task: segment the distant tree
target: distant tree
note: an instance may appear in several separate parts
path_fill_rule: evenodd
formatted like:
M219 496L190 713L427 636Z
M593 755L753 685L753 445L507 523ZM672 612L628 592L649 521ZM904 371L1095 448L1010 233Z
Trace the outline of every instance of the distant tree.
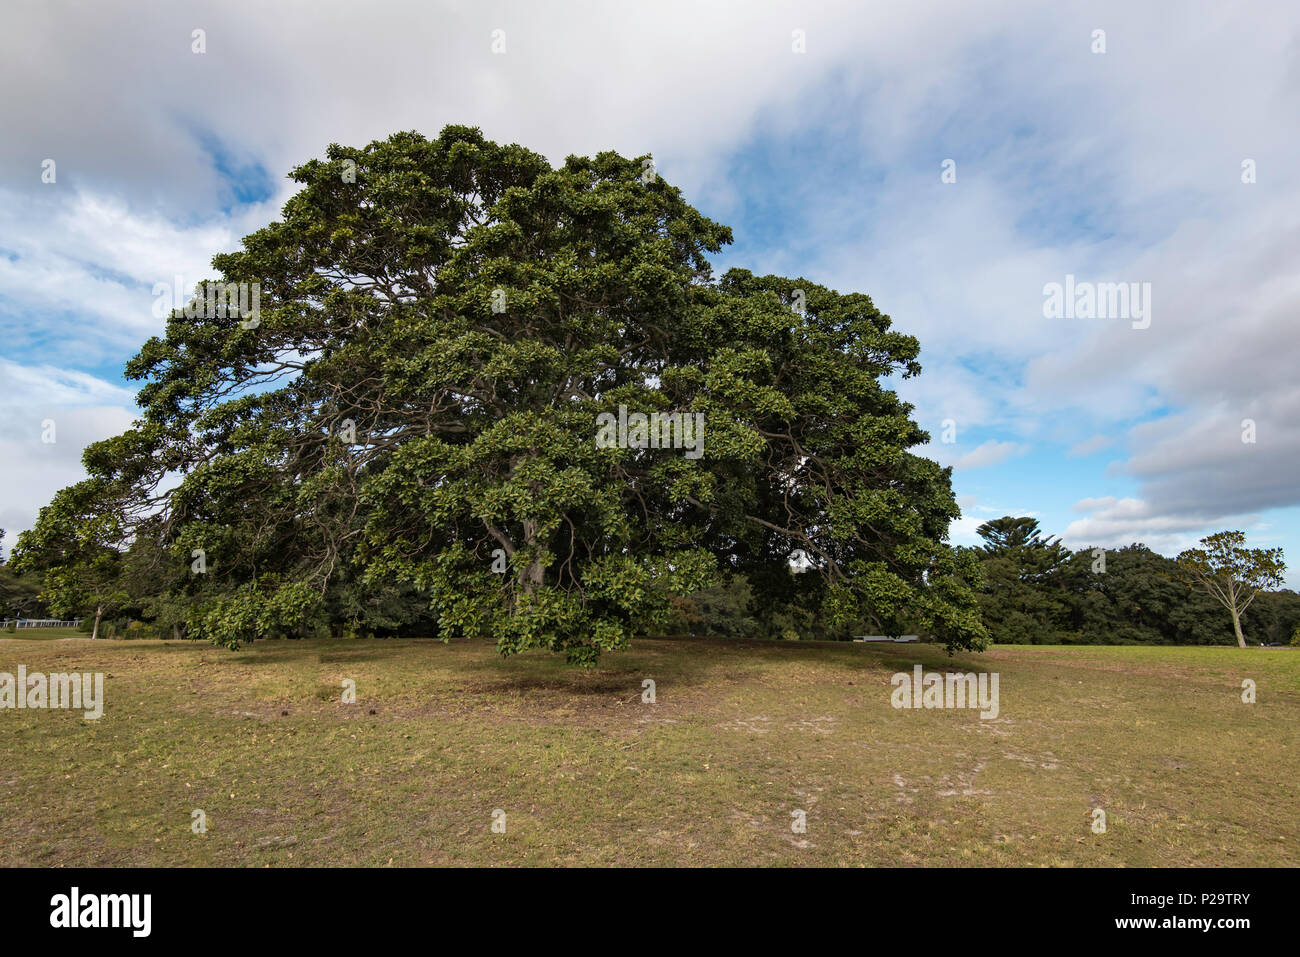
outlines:
M37 617L45 617L45 607L40 597L40 577L32 573L21 574L12 563L6 563L0 549L0 618ZM4 539L5 531L0 528L0 541Z
M1066 630L1070 609L1064 575L1072 553L1061 545L1058 538L1043 539L1038 521L1032 518L1006 516L982 524L976 531L986 542L977 552L983 572L983 583L980 590L981 608L985 623L994 642L1024 644L1061 643L1069 639Z
M1059 545L1059 537L1045 540L1041 536L1038 520L1030 517L1019 517L1005 516L984 523L977 528L977 532L985 541L984 549L988 552L1002 554L1018 549L1052 548Z
M1293 632L1300 624L1300 594L1290 589L1282 589L1274 591L1262 591L1256 600L1242 616L1242 632L1254 635L1263 643L1283 645L1287 644ZM1197 592L1198 597L1207 602L1214 602L1209 596L1201 592ZM1216 603L1215 609L1216 617L1219 610Z
M1098 569L1095 550L1087 547L1074 553L1067 576L1072 607L1071 628L1082 642L1130 644L1214 644L1219 640L1212 622L1219 612L1212 598L1200 592L1189 592L1178 579L1176 562L1138 543L1104 550L1105 565Z
M61 616L83 614L95 617L91 638L97 638L102 617L115 612L131 600L121 580L122 555L115 546L122 538L120 519L101 509L93 480L73 486L58 493L51 504L42 509L37 525L20 536L12 561L18 572L39 572L43 574L43 596L54 614Z
M1246 646L1241 624L1242 615L1263 588L1280 585L1285 571L1281 548L1263 549L1249 549L1245 548L1246 536L1242 531L1222 531L1201 539L1201 548L1185 550L1176 559L1181 574L1190 587L1201 586L1228 610L1232 618L1235 637L1240 648Z
M757 637L762 628L752 615L753 596L751 587L744 575L736 574L718 582L710 587L673 601L678 617L673 624L675 629L699 635L722 635L736 637Z
M0 565L0 618L36 618L47 617L48 608L41 594L42 589L40 575L33 573L20 574L11 563Z

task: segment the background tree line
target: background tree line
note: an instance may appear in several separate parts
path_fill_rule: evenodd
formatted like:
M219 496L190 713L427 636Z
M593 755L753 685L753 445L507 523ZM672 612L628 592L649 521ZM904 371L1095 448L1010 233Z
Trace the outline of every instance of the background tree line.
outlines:
M1044 538L1035 519L1004 516L978 529L985 545L966 549L983 573L978 597L983 622L995 642L1015 644L1158 644L1223 645L1232 639L1231 622L1222 605L1204 591L1188 586L1175 561L1139 543L1105 551L1104 571L1092 547L1071 551L1054 538ZM98 590L82 588L73 593L43 587L41 574L20 574L0 556L0 617L88 614L84 628L91 633L99 595L107 599L103 635L115 637L184 638L186 610L155 575L159 559L143 541L120 556ZM845 640L876 629L866 620L834 627L801 589L802 575L787 572L767 577L757 589L745 573L731 574L715 585L674 601L668 633L785 640ZM426 599L413 588L376 588L348 580L332 591L330 600L302 635L325 637L437 637L439 624ZM1261 592L1241 617L1248 644L1287 644L1300 628L1300 593L1283 589ZM920 631L903 622L902 632Z
M1019 644L1225 644L1234 639L1230 614L1212 595L1190 583L1180 561L1160 555L1141 543L1100 551L1090 547L1071 552L1057 538L1043 537L1034 518L1008 516L983 524L977 531L986 543L971 550L979 559L984 578L980 591L981 615L995 642ZM1300 593L1284 590L1262 590L1242 615L1242 627L1249 644L1287 644L1300 622Z
M1104 550L1104 557L1091 547L1073 551L1060 544L1059 538L1044 537L1035 518L1009 516L985 523L977 530L985 544L961 550L977 561L983 577L978 590L982 620L995 644L1083 644L1224 645L1234 640L1231 614L1213 596L1189 582L1177 559L1162 556L1141 543ZM848 639L854 628L828 628L815 612L786 595L762 602L746 579L738 576L722 586L695 595L679 603L679 624L683 631L767 638ZM1261 591L1240 616L1247 644L1288 644L1300 628L1300 594L1288 589ZM798 575L790 575L792 587L797 590Z

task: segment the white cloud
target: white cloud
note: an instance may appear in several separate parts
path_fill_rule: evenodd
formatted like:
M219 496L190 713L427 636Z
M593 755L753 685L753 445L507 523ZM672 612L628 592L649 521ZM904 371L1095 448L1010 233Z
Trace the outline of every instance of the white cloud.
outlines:
M1192 546L1202 537L1210 532L1228 526L1252 530L1259 525L1258 517L1250 514L1206 513L1194 514L1190 513L1174 514L1162 512L1150 502L1136 498L1101 497L1081 500L1075 504L1074 511L1089 513L1085 517L1071 522L1061 537L1067 547L1078 548L1087 546L1122 547L1139 541L1160 553L1171 555Z
M1071 447L1067 453L1070 457L1081 457L1088 456L1112 446L1115 441L1112 437L1098 434Z
M116 403L123 406L133 404L135 395L129 390L103 381L83 372L46 365L29 366L0 357L0 408L11 410L23 409L35 411ZM12 418L0 418L0 435L14 426Z
M32 349L42 361L96 364L106 357L132 351L150 335L161 332L165 320L155 313L155 283L175 284L178 276L186 294L200 281L213 277L210 261L215 253L235 248L240 235L270 218L269 207L243 208L237 219L220 215L203 224L179 224L153 212L132 212L121 199L72 190L37 197L0 189L0 265L1 329L12 351ZM49 322L50 314L73 317L67 322Z
M48 503L53 492L86 477L80 456L86 445L122 432L134 421L132 392L78 371L46 365L27 366L0 358L0 464L3 492L0 496L0 527L6 530L5 548L11 547L20 531L31 527L40 508Z
M972 469L997 465L1013 457L1024 454L1027 450L1026 446L1013 442L1002 442L990 440L981 444L971 451L961 456L953 463L955 470Z

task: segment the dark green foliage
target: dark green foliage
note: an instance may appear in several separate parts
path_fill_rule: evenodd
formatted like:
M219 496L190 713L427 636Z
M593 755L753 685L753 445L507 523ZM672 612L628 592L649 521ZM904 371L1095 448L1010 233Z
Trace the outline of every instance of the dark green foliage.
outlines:
M1184 644L1222 644L1232 637L1222 605L1202 589L1189 589L1176 560L1164 557L1139 544L1105 550L1103 570L1093 549L1087 548L1071 553L1055 539L1043 540L1034 519L1006 517L984 524L978 531L987 544L976 550L985 576L980 598L982 614L995 643ZM1300 619L1300 597L1289 591L1263 592L1243 617L1244 627L1255 642L1284 642Z
M1067 626L1073 637L1069 640L1087 643L1127 644L1222 644L1222 629L1214 627L1216 616L1212 605L1203 596L1190 592L1175 576L1175 563L1138 543L1123 548L1106 550L1104 572L1092 572L1094 557L1091 548L1078 551L1071 561L1070 615Z
M80 538L126 549L131 603L188 635L230 646L263 635L394 633L419 627L442 636L491 635L503 654L544 647L586 664L638 633L667 630L686 595L700 596L694 614L721 618L707 591L726 576L744 576L756 597L751 617L821 634L843 633L862 620L887 631L913 620L952 648L981 648L986 639L970 584L975 564L946 545L948 523L958 516L948 471L908 451L928 438L882 378L919 373L917 340L896 331L865 294L839 294L807 281L733 271L715 279L707 258L731 240L730 230L702 216L641 161L609 153L552 166L529 149L490 143L475 129L448 126L436 141L406 132L361 149L339 147L292 172L301 189L275 221L214 262L223 283L258 284L258 317L176 315L128 366L144 416L130 431L86 450L89 480L59 494L21 546L48 579L90 567L65 547ZM597 418L620 408L704 416L703 456L671 449L599 446ZM792 577L787 559L798 548L815 567Z
M48 609L44 600L40 597L41 587L41 576L33 572L20 573L11 563L5 563L2 550L0 553L0 619L21 617L30 618L48 617ZM4 542L4 530L0 528L0 543Z
M1059 544L1059 539L1041 539L1036 519L1006 517L982 524L977 531L987 542L978 553L983 572L980 600L983 619L995 642L1057 644L1070 639L1064 627L1069 615L1066 575L1071 553Z

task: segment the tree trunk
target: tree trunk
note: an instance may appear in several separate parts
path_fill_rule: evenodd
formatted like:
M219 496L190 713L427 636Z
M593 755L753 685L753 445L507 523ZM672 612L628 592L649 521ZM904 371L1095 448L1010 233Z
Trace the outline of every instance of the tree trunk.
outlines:
M103 611L103 605L101 604L97 606L92 634L92 640L97 639L98 635L99 627Z
M525 594L531 595L536 589L542 585L544 571L540 562L532 561L525 567L520 569L518 575L519 582ZM536 545L537 521L529 519L523 519L523 527L526 546L532 547Z
M173 636L173 640L180 640L180 633L179 624L175 623L174 622L172 630Z
M1246 647L1240 621L1240 613L1233 607L1232 612L1235 636L1239 647L1244 648Z

